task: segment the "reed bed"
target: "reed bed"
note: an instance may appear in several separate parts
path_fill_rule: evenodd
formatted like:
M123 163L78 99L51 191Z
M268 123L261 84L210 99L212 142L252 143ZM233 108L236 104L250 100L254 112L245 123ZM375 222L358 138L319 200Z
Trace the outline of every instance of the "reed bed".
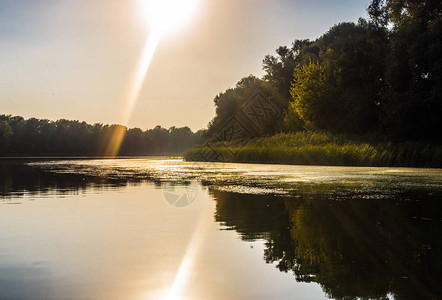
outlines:
M187 161L212 161L285 164L320 165L353 166L391 166L414 167L442 167L442 145L438 145L428 142L404 142L400 143L384 142L368 142L356 137L342 136L319 132L299 132L295 133L281 133L270 137L258 138L243 146L237 146L227 143L220 143L201 145L192 148L183 155Z

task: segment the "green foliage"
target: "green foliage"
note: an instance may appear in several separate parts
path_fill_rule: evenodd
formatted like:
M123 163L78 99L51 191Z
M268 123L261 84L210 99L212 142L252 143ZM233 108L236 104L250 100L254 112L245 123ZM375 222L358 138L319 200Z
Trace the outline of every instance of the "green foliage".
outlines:
M384 67L384 55L386 47L386 31L364 20L360 20L358 24L348 23L342 23L333 27L309 47L317 47L318 51L316 56L307 55L305 51L300 55L304 57L304 62L295 68L291 90L293 101L289 106L286 116L286 125L297 114L305 123L307 129L325 129L331 131L364 134L370 131L377 131L379 126L379 106L381 101L382 79ZM295 127L290 129L294 131L299 130L295 122Z
M76 156L96 156L109 155L109 147L114 146L115 139L118 135L124 137L118 155L147 155L178 154L191 147L202 142L202 130L194 133L187 127L166 129L159 126L151 130L143 131L139 128L129 129L120 125L110 125L97 124L91 125L84 122L66 120L62 119L57 121L41 120L33 118L26 120L21 117L0 115L0 156L19 156L30 155L45 156L49 155Z
M442 3L438 0L374 0L370 6L369 12L372 17L381 16L388 22L392 22L396 25L408 19L414 20L420 22L440 18L442 10Z
M375 27L372 23L361 19L358 24L348 23L341 23L332 28L318 40L320 50L320 61L326 68L328 81L333 84L339 96L338 105L341 109L342 124L337 131L359 134L364 134L368 132L377 130L379 118L379 108L382 99L381 95L384 87L384 76L385 56L388 46L386 30Z
M339 112L335 110L338 106L336 102L338 96L333 85L328 82L325 72L325 67L320 65L319 62L315 63L310 61L308 65L303 65L295 69L294 76L294 80L290 91L294 100L289 107L287 117L298 115L301 120L305 123L307 127L312 129L333 128L337 126L339 122Z
M365 134L369 132L380 132L381 107L385 85L385 55L388 50L388 37L387 30L375 24L361 19L358 24L350 23L342 23L335 26L315 41L303 40L295 40L291 47L279 47L276 51L276 55L267 55L263 62L264 75L262 79L251 76L242 79L235 88L228 90L215 98L216 116L209 126L209 137L213 136L228 119L235 115L241 105L255 89L265 90L266 94L284 111L285 117L283 121L275 124L265 134L271 134L274 130L287 132L308 129L322 129L342 133Z
M236 84L235 88L231 88L215 97L214 101L216 109L216 116L208 125L208 130L205 138L209 139L215 137L226 123L241 110L242 106L258 91L263 92L268 98L271 101L282 111L287 102L270 83L251 75L242 79ZM271 124L266 128L264 134L269 134L274 133L281 124L275 122Z
M291 88L292 101L287 107L282 129L286 132L294 132L304 129L318 129L341 133L384 136L396 140L427 140L440 141L442 124L441 76L442 68L441 48L442 24L442 5L440 1L390 0L373 0L368 9L370 20L360 19L358 23L342 23L334 26L315 41L295 41L293 48L281 47L277 49L277 56L267 56L264 61L265 74L263 79L278 89L287 88L287 69L293 67L295 71L291 79Z
M223 125L238 112L242 104L249 100L256 90L260 90L282 111L286 111L291 100L290 89L293 79L293 71L295 67L307 62L311 59L315 60L319 52L319 48L308 40L295 40L290 48L285 46L279 47L276 51L276 55L267 55L263 61L263 69L265 73L262 79L256 77L251 75L240 80L235 87L229 89L223 93L219 94L214 100L216 111L216 117L208 124L208 132L206 137L209 139L215 136ZM283 131L300 130L305 126L299 116L288 113L289 117L284 120L277 120L267 128L262 134L272 134L276 131L285 130Z
M304 122L299 115L294 107L294 103L291 103L288 109L284 112L284 116L282 130L284 132L296 132L301 131L305 127L305 123Z
M384 70L384 78L385 84L382 93L382 113L380 122L386 135L403 140L410 139L425 139L440 140L442 136L440 130L442 123L440 116L442 114L441 87L442 80L441 76L442 68L441 48L442 24L442 3L438 0L421 1L417 0L373 0L368 10L371 18L378 26L385 28L388 24L392 28L389 32L387 43L389 47L386 53L386 62Z
M383 123L388 134L404 139L409 138L417 139L426 138L441 139L442 135L440 129L442 125L442 102L441 98L442 86L442 58L440 54L442 50L442 17L428 22L417 22L407 19L398 24L395 30L391 35L391 49L386 70L386 80L388 88L385 92L385 99L383 107L384 118Z
M279 47L276 51L277 56L267 55L263 61L263 69L265 72L263 79L284 98L284 106L287 107L287 103L290 99L289 89L293 78L293 69L302 63L302 61L305 57L306 50L312 43L308 40L296 40L290 48L283 46Z

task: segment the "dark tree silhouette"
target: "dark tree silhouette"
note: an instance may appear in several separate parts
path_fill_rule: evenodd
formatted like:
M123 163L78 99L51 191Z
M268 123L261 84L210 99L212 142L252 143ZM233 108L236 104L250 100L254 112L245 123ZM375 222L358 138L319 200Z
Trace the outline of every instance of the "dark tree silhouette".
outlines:
M118 155L148 155L179 154L191 147L202 142L202 130L194 133L187 127L166 129L159 126L151 130L143 131L139 128L129 129L120 125L110 125L97 124L91 125L84 122L66 120L62 119L57 121L41 120L33 118L26 120L21 117L14 116L0 115L0 156L58 156L100 156L107 155L109 146L115 134L123 133L124 137Z

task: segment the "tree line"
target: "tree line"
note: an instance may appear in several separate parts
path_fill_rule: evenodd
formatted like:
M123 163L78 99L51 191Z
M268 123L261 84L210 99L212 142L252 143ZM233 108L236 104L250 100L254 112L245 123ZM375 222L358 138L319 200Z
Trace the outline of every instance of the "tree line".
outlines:
M160 126L144 131L138 128L129 129L124 126L118 125L89 124L84 122L65 120L53 121L33 118L27 119L18 116L0 115L0 156L48 155L77 156L101 156L108 155L107 148L116 134L123 134L124 138L119 148L118 155L153 155L178 154L195 145L202 143L202 131L194 132L188 127L177 128L173 127L166 129Z
M284 112L284 117L270 124L263 134L270 135L278 132L319 131L391 140L423 140L440 141L442 124L442 80L441 76L442 66L442 3L437 0L420 1L416 0L373 0L368 8L369 19L361 19L356 23L348 22L335 25L324 34L315 40L295 40L290 47L282 46L277 49L275 55L267 55L263 61L264 76L260 78L251 75L240 80L235 87L231 88L215 97L216 117L209 123L207 137L214 137L225 123L248 99L254 90L259 89L276 105Z

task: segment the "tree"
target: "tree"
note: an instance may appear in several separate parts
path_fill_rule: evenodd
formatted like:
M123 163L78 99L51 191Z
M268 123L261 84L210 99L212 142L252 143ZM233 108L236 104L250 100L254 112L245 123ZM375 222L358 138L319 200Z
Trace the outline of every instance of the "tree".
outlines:
M433 0L420 1L414 0L376 0L371 3L369 11L371 18L375 20L382 16L386 21L381 23L385 27L388 22L394 25L389 34L389 50L387 56L385 70L385 89L383 93L382 114L382 124L386 133L390 136L401 139L427 139L440 140L442 134L439 129L442 125L440 115L442 114L441 85L442 59L440 55L442 51L442 2Z
M194 145L202 143L202 131L194 133L187 127L179 128L173 127L169 130L158 126L154 129L143 132L140 128L128 129L124 126L118 125L88 124L84 122L65 120L52 121L33 118L26 120L21 117L16 117L0 115L0 155L18 155L67 155L71 156L84 155L91 156L141 155L181 153Z
M310 61L308 65L303 65L295 69L293 84L290 90L293 100L290 105L286 114L286 122L290 122L289 116L298 116L306 124L307 128L314 129L321 129L340 128L343 113L338 110L337 95L337 91L327 79L325 67L318 62L314 62Z
M178 127L171 127L169 130L170 138L170 142L171 152L176 153L181 153L186 149L190 148L193 145L195 145L195 139L193 135L194 135L190 128L188 127L176 128Z
M407 19L412 19L421 22L426 22L430 20L440 18L442 10L442 3L438 0L387 0L383 3L384 5L384 9L387 11L389 19L396 24L398 24Z
M208 139L215 137L224 127L234 116L238 114L246 103L259 91L263 92L272 103L282 112L284 106L287 106L288 101L268 82L251 75L241 79L234 88L231 88L220 94L215 97L214 101L216 109L216 116L209 124L207 134ZM274 120L271 124L266 124L263 134L271 134L277 129L280 124Z
M10 144L10 139L13 134L11 127L9 125L6 121L0 119L0 154L4 154L8 153Z
M306 58L311 58L312 54L315 58L317 55L317 48L310 48L312 42L307 39L305 40L295 40L293 43L291 48L284 46L279 47L276 51L277 56L269 55L265 56L263 63L263 69L265 73L263 80L279 93L284 100L281 103L283 108L286 109L291 98L290 97L289 89L293 80L293 70L302 63L307 62Z
M382 101L382 92L384 88L385 55L388 51L388 41L386 31L360 18L358 24L350 23L342 23L333 27L317 41L320 50L320 61L326 68L329 79L338 90L340 104L346 112L345 117L346 123L342 131L358 134L378 131L380 105Z
M166 129L158 125L153 129L147 131L146 133L148 137L150 146L152 151L151 154L156 154L156 155L169 153L170 147L170 140L169 131Z

